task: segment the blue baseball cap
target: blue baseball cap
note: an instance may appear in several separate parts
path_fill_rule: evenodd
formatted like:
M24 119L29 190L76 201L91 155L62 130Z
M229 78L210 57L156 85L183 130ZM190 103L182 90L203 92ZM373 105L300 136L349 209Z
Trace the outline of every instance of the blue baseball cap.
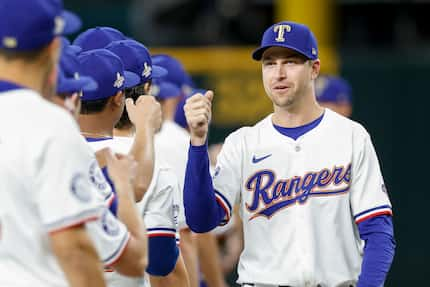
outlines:
M164 54L160 54L152 56L152 63L156 65L160 66L164 68L168 71L168 74L162 78L162 81L169 82L176 85L182 89L183 85L188 85L190 82L190 78L186 72L182 64L176 59L171 56Z
M63 36L61 38L62 45L62 49L68 48L66 49L69 51L71 51L75 53L76 54L80 53L82 50L82 48L78 46L74 45L72 45L69 39Z
M192 88L188 95L186 95L182 97L176 108L176 110L174 118L174 122L175 122L182 127L186 129L188 128L188 126L184 110L184 106L186 103L187 98L188 98L198 93L204 94L208 91L204 89Z
M82 73L95 79L98 84L98 88L97 91L83 93L82 101L88 101L102 99L110 97L122 90L138 85L140 81L140 77L136 74L125 70L121 59L116 55L105 49L95 49L79 54L78 59L81 66Z
M79 17L72 13L63 9L63 4L61 0L1 0L0 5L0 48L3 49L19 51L30 51L39 49L50 43L56 36L73 33L80 29L81 23Z
M345 103L352 103L352 97L351 88L349 84L343 79L338 77L330 76L319 76L316 81L316 98L318 102L322 102Z
M116 41L111 43L107 46L105 48L120 57L124 65L125 69L133 72L141 76L141 83L147 82L153 78L159 78L167 75L167 70L159 66L152 64L152 60L149 52L147 48L142 44L134 40L131 39L127 40Z
M60 57L58 78L57 81L57 93L60 94L64 93L87 92L93 91L97 90L98 86L96 81L90 77L81 75L80 66L79 62L77 58L77 54L75 50L69 46L64 46Z
M157 98L158 99L166 99L180 96L182 95L181 90L181 88L179 87L174 83L163 80L158 80L154 79L151 86L151 94Z
M91 28L79 34L73 42L73 44L81 47L83 51L85 51L104 48L112 42L122 40L126 40L127 38L123 33L116 29L111 27L94 27L96 28Z
M314 60L318 58L318 53L317 40L309 28L305 25L293 22L283 21L271 26L264 32L260 47L252 53L252 58L255 60L260 61L265 50L273 46L289 48L303 55L309 59Z

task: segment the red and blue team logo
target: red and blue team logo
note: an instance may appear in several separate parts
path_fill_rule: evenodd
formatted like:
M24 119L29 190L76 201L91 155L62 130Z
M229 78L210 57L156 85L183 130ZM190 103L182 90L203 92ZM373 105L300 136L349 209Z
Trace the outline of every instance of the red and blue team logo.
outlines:
M70 186L70 190L72 194L73 194L75 198L82 202L88 202L92 199L92 195L91 192L88 187L89 183L86 177L81 173L76 173L72 178Z
M320 197L341 195L349 192L351 177L351 164L345 166L335 166L330 169L326 168L319 171L309 172L301 176L297 176L287 179L277 179L274 171L266 169L258 171L249 177L245 184L246 189L252 193L252 201L245 204L248 211L253 214L250 219L251 220L257 217L262 216L270 218L276 213L281 210L297 204L304 204L312 197Z
M91 164L89 170L89 175L90 181L96 188L101 194L103 198L109 197L111 193L111 189L102 172L98 165L97 161L95 159Z
M101 223L104 231L105 231L105 233L111 236L117 236L120 232L120 227L118 222L108 209L106 209L103 214Z

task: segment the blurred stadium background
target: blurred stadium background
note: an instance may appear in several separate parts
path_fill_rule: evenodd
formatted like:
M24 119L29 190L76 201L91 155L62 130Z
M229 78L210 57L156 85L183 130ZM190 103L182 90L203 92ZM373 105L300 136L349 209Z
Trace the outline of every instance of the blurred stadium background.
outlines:
M420 173L426 170L426 146L420 138L426 136L418 127L418 123L425 123L424 116L424 97L428 91L425 87L430 73L430 26L428 20L430 9L430 1L420 0L226 0L65 0L65 6L81 15L85 28L97 26L112 26L143 42L154 53L168 53L180 59L199 87L215 90L214 119L211 134L211 142L220 141L232 130L243 124L252 124L271 111L271 104L264 94L259 64L251 60L250 53L258 44L263 31L275 21L288 19L308 24L315 33L319 41L322 72L342 76L351 84L353 92L353 119L364 124L372 136L382 167L383 172L393 205L397 248L397 252L386 286L430 286L426 274L430 258L427 251L429 230L425 212L430 198L427 181Z

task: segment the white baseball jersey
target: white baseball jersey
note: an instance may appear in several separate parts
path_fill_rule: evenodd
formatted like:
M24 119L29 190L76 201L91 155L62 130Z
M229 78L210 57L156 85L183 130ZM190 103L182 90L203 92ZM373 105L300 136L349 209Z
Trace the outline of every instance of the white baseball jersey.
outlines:
M344 286L340 283L358 279L362 261L363 243L359 237L357 223L367 218L381 214L391 214L391 206L384 184L376 154L369 135L361 125L326 109L322 121L314 128L295 140L279 133L273 126L270 115L252 127L243 127L228 137L218 158L218 162L213 179L217 199L228 212L235 203L240 203L240 213L243 220L245 242L238 269L239 277L238 282L298 286Z
M138 204L138 208L143 217L147 231L148 237L161 236L170 236L178 238L177 229L177 222L179 206L178 205L179 184L176 176L171 169L167 165L160 163L160 160L156 160L152 179L149 187L143 198ZM133 143L133 138L120 137L116 137L112 139L91 142L89 143L95 151L99 150L105 147L109 147L115 152L127 154L131 148ZM116 287L150 286L148 278L132 278L123 276L115 272L106 272L106 278L109 286Z
M80 135L78 127L72 117L60 108L48 102L31 90L16 89L0 92L0 202L0 286L22 287L27 286L68 286L67 282L51 248L49 235L75 225L97 219L103 210L103 205L98 197L90 178L90 163L94 158L93 152L88 147Z
M164 121L160 132L156 134L154 142L156 157L160 158L170 166L171 166L179 181L180 190L179 205L179 216L178 221L180 229L187 228L183 204L183 189L185 178L185 173L187 164L190 139L189 132L174 122L170 121Z

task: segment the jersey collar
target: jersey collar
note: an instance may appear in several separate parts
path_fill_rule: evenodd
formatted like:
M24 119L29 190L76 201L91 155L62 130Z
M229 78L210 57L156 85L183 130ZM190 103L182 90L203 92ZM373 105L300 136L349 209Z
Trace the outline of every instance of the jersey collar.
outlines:
M24 89L26 88L22 86L15 83L14 83L7 81L3 80L0 80L0 93L16 90L20 89Z

